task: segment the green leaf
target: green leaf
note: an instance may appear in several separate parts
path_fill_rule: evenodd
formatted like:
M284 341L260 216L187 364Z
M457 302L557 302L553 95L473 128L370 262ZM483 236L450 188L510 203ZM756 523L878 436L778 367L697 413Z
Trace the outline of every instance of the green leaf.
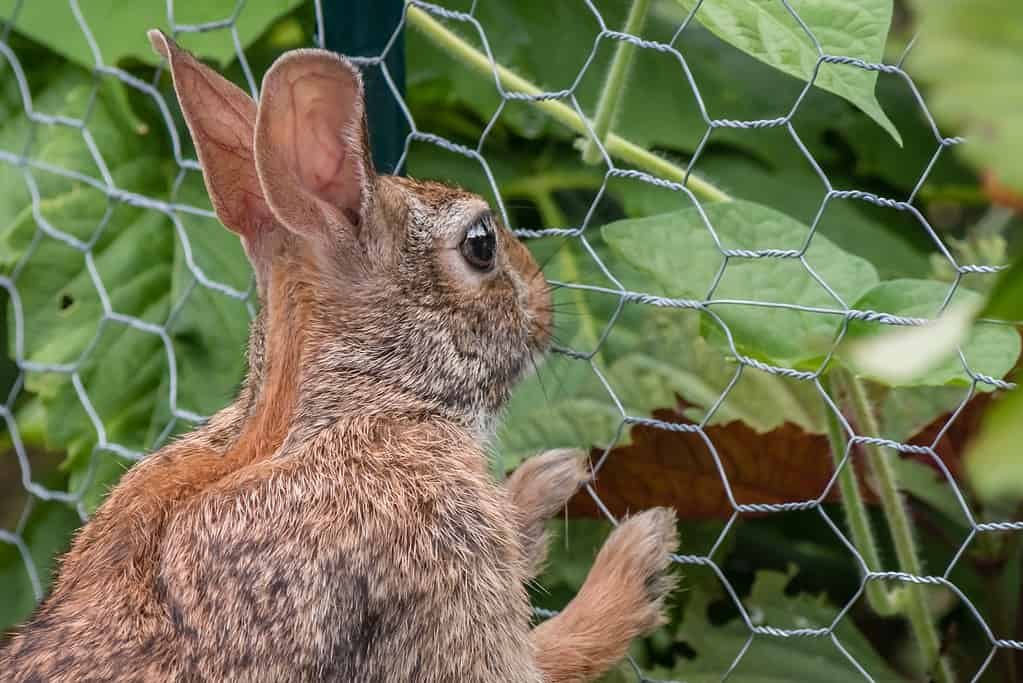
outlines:
M603 520L579 519L555 520L548 523L548 528L554 540L550 543L548 562L542 575L538 578L537 584L543 588L537 594L546 594L552 588L567 588L567 596L569 600L582 585L597 554L613 528L610 522ZM564 602L558 602L558 595L544 598L545 606L551 609L560 609L564 607Z
M1019 125L1018 114L1023 108L1023 90L1018 87L1020 73L1023 67L1023 4L998 0L947 0L939 3L914 0L913 5L921 39L910 54L908 68L912 74L931 85L926 102L943 125L951 126L955 134L968 136L968 144L958 146L962 156L977 168L993 171L1001 182L1017 190L1023 190L1023 167L1018 163L1023 151L1023 126Z
M716 35L754 57L784 72L806 81L812 79L819 56L816 46L782 2L751 2L747 0L724 0L702 4L695 18ZM825 54L857 58L873 63L881 61L892 16L892 0L861 0L857 2L842 0L792 0L791 6L816 38ZM898 131L882 109L875 96L877 73L850 66L823 64L814 82L816 86L839 95L858 107L901 144ZM695 0L678 0L689 11L697 5Z
M860 683L865 679L829 637L757 637L727 679L739 683L787 683L791 681L827 681L831 683ZM685 641L697 654L692 659L682 660L672 669L647 672L650 677L658 680L675 678L693 683L718 683L752 635L742 619L733 619L718 627L710 619L708 613L713 595L695 592L686 609L677 639ZM823 598L806 594L786 595L786 588L792 575L766 570L756 573L750 595L743 601L754 625L786 629L825 629L830 627L840 611ZM894 683L903 681L874 650L849 617L838 622L834 635L851 658L866 670L875 681Z
M872 392L871 399L878 405L877 416L881 423L881 433L884 437L901 442L906 442L916 436L940 416L955 411L968 395L962 387L911 387L891 388L871 385Z
M694 313L649 310L618 327L636 343L598 366L629 414L646 417L655 409L674 405L676 394L694 406L688 413L691 419L700 420L720 396L735 373L736 365L699 335L700 320ZM514 393L498 435L503 467L509 468L545 449L559 446L602 447L611 444L624 417L588 362L555 354L539 370L539 374L526 380ZM790 382L767 373L746 373L714 414L711 425L740 420L763 434L788 421L814 433L823 433L825 426L820 397L809 383ZM616 443L623 444L629 441L626 429Z
M225 403L241 378L248 316L244 303L200 286L191 291L193 277L172 220L162 213L109 199L103 191L54 173L32 171L40 198L35 212L19 168L0 163L0 265L7 274L21 262L16 285L20 294L26 360L42 364L73 364L82 385L81 395L67 372L31 372L26 376L24 400L40 402L47 448L66 451L72 491L82 491L87 508L95 507L126 465L106 451L94 451L99 433L85 406L86 401L101 422L107 441L140 452L152 447L171 420L170 401L176 397L178 408L207 415ZM187 174L176 196L171 194L173 165L165 164L164 136L139 134L125 119L103 83L87 124L116 187L165 202L174 201L209 208L198 173ZM195 265L212 279L245 292L251 273L237 238L218 226L215 220L183 212L179 217ZM80 131L66 126L39 128L28 154L41 162L103 180ZM58 112L74 107L93 90L78 68L66 67L35 98ZM0 125L0 147L9 148L25 133L25 117L16 116ZM35 213L56 230L82 242L90 242L91 267L83 251L41 232ZM106 316L106 304L114 314L166 329L170 350L157 330L145 329ZM9 305L7 315L9 351L13 352L14 314ZM172 398L169 384L172 360L178 375L177 394Z
M918 372L905 375L881 371L861 360L856 347L864 342L884 336L891 332L890 326L860 321L851 321L846 337L849 343L841 346L838 355L839 360L858 375L891 386L918 386L969 385L972 381L957 354L947 355ZM882 312L897 316L931 318L937 314L949 292L949 286L944 283L927 280L904 279L885 282L878 285L855 303L855 309ZM1002 378L1013 368L1020 353L1020 336L1016 330L1006 326L980 323L967 330L961 349L973 373ZM968 307L980 305L980 295L960 286L952 304ZM981 389L990 387L981 383Z
M970 334L979 301L966 305L959 303L951 306L934 320L922 326L891 327L866 338L853 338L845 350L845 358L857 368L859 373L874 378L884 378L884 383L893 386L913 385L917 379L952 356Z
M737 365L700 335L702 314L695 311L669 310L643 305L627 305L615 319L614 328L592 360L628 414L647 417L654 409L675 406L677 395L693 406L688 416L700 421L735 376ZM559 446L588 447L609 445L617 435L623 416L589 362L552 353L536 373L516 389L499 432L501 464L507 469L542 450ZM824 433L825 425L820 398L813 386L763 373L747 372L728 394L711 421L712 425L740 420L760 432L769 432L788 420L813 433ZM585 293L562 287L555 292L556 336L569 347L583 352L593 351L604 328L615 316L617 299L614 295ZM550 280L605 286L611 286L587 253L574 240L561 245L549 259L550 247L534 239L530 243ZM649 284L647 276L618 259L596 238L594 248L626 286ZM628 430L623 431L619 443L628 442Z
M69 506L61 502L36 500L33 504L20 535L28 551L28 559L32 564L41 588L44 592L48 589L53 571L56 567L56 556L66 548L74 531L81 521L77 513ZM0 631L4 631L28 617L36 605L35 587L26 564L26 560L16 545L0 542L0 594L4 595L0 602Z
M608 224L601 232L614 251L633 267L648 274L647 290L673 297L705 299L724 260L721 249L801 249L809 234L809 229L785 214L752 202L738 201L704 205L705 215L721 243L719 248L697 209ZM800 311L742 303L714 305L713 309L730 330L738 352L788 367L814 367L831 348L841 321L841 315ZM817 281L797 258L750 259L736 258L729 263L713 294L713 299L776 303L841 310L839 302ZM875 269L867 261L842 251L821 235L815 235L804 258L822 280L847 304L857 300L879 280ZM718 325L703 320L704 334L721 349L729 348Z
M924 277L930 270L927 252L933 245L912 220L908 226L900 220L901 216L886 215L882 221L863 212L863 202L831 199L818 225L818 232L843 250L871 261L882 279L897 277ZM703 176L734 197L764 204L803 222L812 221L822 204L826 191L821 179L804 162L772 170L733 154L725 156L711 154L700 158L699 169ZM689 206L690 202L683 194L644 183L613 178L607 187L622 203L625 211L631 218L669 212ZM845 182L831 174L832 182L838 184ZM920 235L915 242L906 235Z
M964 461L965 472L973 490L982 502L1009 506L1023 499L1023 451L1019 446L1023 439L1023 392L1017 389L994 403L985 414L978 434L967 450Z
M130 57L155 66L160 59L152 49L146 36L148 29L159 28L170 33L167 5L160 2L140 2L136 0L90 0L80 5L83 20L98 47L103 64L113 66ZM0 21L10 20L16 7L19 13L13 17L15 29L81 66L91 68L97 64L81 26L65 0L33 0L27 3L16 0L0 0ZM242 47L246 47L263 33L273 20L302 4L303 0L264 0L245 3L234 24ZM206 0L201 3L181 3L173 5L176 24L196 24L225 20L234 16L238 0ZM182 38L183 45L197 55L223 64L236 56L234 44L226 30L201 33L191 33Z
M81 503L86 513L90 515L98 509L107 495L133 463L133 461L124 459L113 453L97 449L84 457L76 454L71 461L75 465L65 468L70 470L67 487L69 492L81 493ZM80 443L84 443L86 439L81 439Z

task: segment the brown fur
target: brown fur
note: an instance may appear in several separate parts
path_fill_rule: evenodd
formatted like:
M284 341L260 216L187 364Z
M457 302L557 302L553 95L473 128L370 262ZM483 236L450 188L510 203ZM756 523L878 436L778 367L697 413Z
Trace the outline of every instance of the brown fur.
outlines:
M485 206L473 195L441 185L375 175L367 156L361 82L351 65L324 52L304 51L282 58L268 73L252 136L241 130L253 112L235 89L157 33L153 45L169 60L179 97L206 171L206 183L222 221L241 236L256 269L263 306L250 335L249 374L238 398L201 427L131 469L74 541L62 563L52 593L0 654L0 670L11 682L108 680L573 682L596 677L624 655L630 640L656 626L671 582L665 572L675 541L673 517L664 510L646 512L620 524L603 548L579 594L561 614L530 631L530 610L524 584L538 573L545 554L544 521L564 505L587 477L580 453L556 450L526 462L501 488L487 474L484 443L512 388L549 341L551 321L547 286L526 249L498 225L498 265L487 275L472 271L457 251L460 236Z

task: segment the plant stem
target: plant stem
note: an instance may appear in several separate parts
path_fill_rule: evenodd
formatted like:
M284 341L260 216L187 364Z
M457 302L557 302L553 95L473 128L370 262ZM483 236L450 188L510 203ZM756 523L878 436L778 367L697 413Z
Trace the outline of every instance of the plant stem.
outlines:
M572 171L563 171L553 170L515 178L502 185L502 193L506 196L517 196L535 200L539 194L547 193L557 190L586 189L598 190L602 184L602 176L590 170ZM566 227L564 223L545 222L546 227ZM545 221L553 216L545 216Z
M450 52L463 63L483 75L495 75L503 88L531 95L538 95L543 92L539 87L511 70L498 64L492 64L486 55L473 47L423 10L411 5L407 9L407 22L420 30L434 43ZM710 201L730 201L732 197L711 183L692 174L683 166L673 163L613 133L609 133L604 143L605 148L609 154L661 178L678 183L686 181L688 187L697 197ZM574 109L556 100L529 101L530 105L538 109L568 128L585 137L589 136L587 124Z
M920 577L923 571L907 509L898 488L897 474L891 463L892 453L890 449L869 443L867 447L869 455L868 460L877 483L885 517L894 546L900 571ZM954 683L955 676L947 659L940 654L940 637L927 604L923 588L920 584L908 583L905 588L905 599L900 601L922 654L923 662L928 669L933 669L934 680L938 683ZM858 429L864 436L879 437L880 430L863 383L850 374L845 377Z
M624 95L626 88L626 78L636 47L631 42L622 40L618 44L602 91L599 99L593 126L594 137L587 138L582 154L583 162L590 164L596 164L602 160L598 143L604 143L611 126L614 115ZM638 35L644 25L649 8L649 0L634 0L626 21L624 32L631 35Z
M881 568L876 540L867 510L856 477L854 466L850 459L839 474L838 479L841 495L841 502L854 545L861 555L869 571L877 571ZM895 593L887 588L882 582L868 581L865 590L868 605L878 615L887 617L895 615L898 611L898 603ZM847 444L844 432L837 416L828 411L828 437L836 469L842 461ZM828 378L828 390L833 399L837 399L840 378L833 373Z

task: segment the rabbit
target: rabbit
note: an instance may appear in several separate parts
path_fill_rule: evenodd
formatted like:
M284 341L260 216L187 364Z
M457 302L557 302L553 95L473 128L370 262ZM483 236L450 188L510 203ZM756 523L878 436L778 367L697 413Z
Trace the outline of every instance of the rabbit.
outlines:
M250 332L248 373L237 398L202 426L131 468L74 540L60 566L52 593L0 653L0 673L5 681L440 681L559 683L592 680L622 659L631 640L662 624L664 603L674 584L668 561L677 544L673 511L651 509L621 521L600 550L580 592L561 613L533 628L525 584L540 572L546 552L545 522L588 480L584 453L562 448L528 459L500 486L488 473L485 449L512 389L549 345L552 322L548 286L528 251L477 196L445 185L377 174L370 159L361 78L349 61L323 50L296 50L284 55L266 72L259 104L155 30L148 34L155 50L167 61L216 214L225 226L239 235L255 273L262 306Z

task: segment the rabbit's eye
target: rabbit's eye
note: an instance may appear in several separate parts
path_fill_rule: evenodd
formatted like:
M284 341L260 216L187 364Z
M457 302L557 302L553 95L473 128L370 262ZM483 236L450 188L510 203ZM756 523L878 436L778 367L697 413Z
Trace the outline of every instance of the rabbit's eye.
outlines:
M485 272L491 270L495 264L496 246L496 235L491 220L483 217L469 228L460 246L460 250L463 256L470 265L479 270Z

